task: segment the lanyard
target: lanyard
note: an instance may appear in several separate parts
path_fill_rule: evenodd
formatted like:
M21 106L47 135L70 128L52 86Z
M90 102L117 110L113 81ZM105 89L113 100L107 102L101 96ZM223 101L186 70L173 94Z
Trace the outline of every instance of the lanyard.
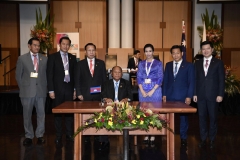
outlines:
M150 72L151 68L151 67L153 63L154 59L152 59L152 61L148 69L147 66L147 59L145 65L146 72L147 78Z

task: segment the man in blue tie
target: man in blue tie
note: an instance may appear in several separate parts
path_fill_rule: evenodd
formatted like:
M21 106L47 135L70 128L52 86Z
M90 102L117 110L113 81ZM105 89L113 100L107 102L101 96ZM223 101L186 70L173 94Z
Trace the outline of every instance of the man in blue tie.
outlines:
M122 78L122 68L118 66L116 66L112 68L112 72L111 72L113 79L108 80L102 85L102 89L101 96L104 101L105 102L109 103L116 102L127 102L132 100L132 95L130 82Z
M130 82L122 78L122 68L118 66L116 66L112 68L112 72L111 72L113 79L108 80L104 82L101 88L101 98L102 98L104 102L108 103L117 102L127 102L132 100L132 95ZM103 142L104 145L102 145L101 150L104 149L109 149L109 142L107 141L108 142ZM107 136L106 138L108 139Z
M47 78L49 95L52 100L52 107L55 107L66 101L71 101L76 98L76 93L74 89L74 71L77 61L76 62L76 57L67 51L70 49L71 44L71 40L67 37L62 37L59 41L60 50L57 52L49 55L47 65ZM62 121L63 119L62 114L55 114L54 117L54 121L56 132L56 136L55 143L57 144L61 144L62 142L63 129L62 128ZM73 142L73 114L64 114L65 118L66 134L66 140L71 142L72 140Z
M173 61L167 63L165 67L163 83L163 102L170 101L178 101L186 103L188 105L190 105L191 101L191 97L193 97L194 89L194 68L192 64L182 59L183 54L182 51L182 47L179 45L173 45L170 51L173 59ZM188 118L186 114L181 114L180 117L180 128L181 146L186 148L187 144L187 138L188 122Z

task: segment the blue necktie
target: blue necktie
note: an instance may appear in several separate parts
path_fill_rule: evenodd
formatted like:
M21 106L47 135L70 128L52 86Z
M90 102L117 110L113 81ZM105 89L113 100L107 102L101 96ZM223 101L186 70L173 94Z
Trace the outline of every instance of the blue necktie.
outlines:
M65 79L64 77L65 82L69 82L70 81L69 70L69 64L67 60L67 53L64 53L64 58L63 56L64 64L64 70L68 70L68 75L65 75Z
M114 86L115 90L115 97L114 101L118 101L118 82L115 82L115 88Z
M175 63L174 76L174 78L176 78L177 72L177 67L178 63Z

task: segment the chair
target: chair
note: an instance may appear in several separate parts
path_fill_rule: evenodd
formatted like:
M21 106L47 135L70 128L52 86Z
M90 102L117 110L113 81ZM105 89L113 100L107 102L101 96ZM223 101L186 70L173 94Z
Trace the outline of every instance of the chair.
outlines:
M130 73L129 75L128 70L127 69L123 69L122 68L123 72L122 78L128 81L130 81ZM112 79L111 71L109 68L108 73L108 78L111 79ZM123 71L127 71L128 72L125 72Z

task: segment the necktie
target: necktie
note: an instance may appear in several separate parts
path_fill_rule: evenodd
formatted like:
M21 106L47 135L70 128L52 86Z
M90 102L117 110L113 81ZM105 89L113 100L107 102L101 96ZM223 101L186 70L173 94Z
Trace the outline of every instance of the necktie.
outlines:
M65 71L65 76L64 80L65 82L69 82L70 81L69 70L69 65L67 59L67 53L64 53L64 59L63 57L64 63L64 70L66 71L67 69L68 73L67 75Z
M205 77L207 75L207 71L209 63L208 65L208 61L210 60L206 60L205 67Z
M115 97L114 101L118 101L118 82L115 82L115 88L114 86L115 90Z
M206 60L205 66L206 70L208 66L208 60Z
M94 71L93 66L92 59L90 59L90 64L89 68L92 76L93 78Z
M176 77L177 73L177 67L178 63L175 63L174 75L174 79Z
M37 55L33 55L34 57L34 69L37 73L38 71L38 62Z

